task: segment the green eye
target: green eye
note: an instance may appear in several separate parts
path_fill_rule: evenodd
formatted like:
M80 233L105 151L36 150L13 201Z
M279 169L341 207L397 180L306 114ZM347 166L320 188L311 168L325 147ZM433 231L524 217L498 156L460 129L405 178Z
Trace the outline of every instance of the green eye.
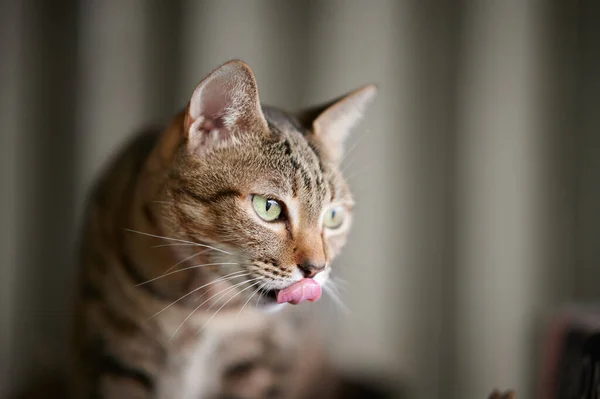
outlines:
M323 223L327 228L332 229L336 229L340 227L343 223L345 216L345 211L343 207L339 206L338 207L334 207L327 210L325 214Z
M254 195L252 198L252 202L254 209L259 216L264 220L270 222L275 220L279 218L281 214L282 208L280 204L276 201L260 195Z

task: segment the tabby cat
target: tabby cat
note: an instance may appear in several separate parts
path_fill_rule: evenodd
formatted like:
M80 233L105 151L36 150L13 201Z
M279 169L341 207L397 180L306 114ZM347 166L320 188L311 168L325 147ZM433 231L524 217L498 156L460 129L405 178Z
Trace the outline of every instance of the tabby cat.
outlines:
M344 244L350 225L353 200L339 168L346 136L376 92L375 85L365 86L325 105L294 115L260 104L255 78L246 63L232 60L211 72L195 89L187 106L162 132L147 132L136 137L108 167L93 191L88 206L81 243L81 270L75 316L72 388L74 398L170 398L183 399L216 398L274 398L327 397L331 375L316 333L310 326L312 320L288 305L318 300L332 270L331 263Z

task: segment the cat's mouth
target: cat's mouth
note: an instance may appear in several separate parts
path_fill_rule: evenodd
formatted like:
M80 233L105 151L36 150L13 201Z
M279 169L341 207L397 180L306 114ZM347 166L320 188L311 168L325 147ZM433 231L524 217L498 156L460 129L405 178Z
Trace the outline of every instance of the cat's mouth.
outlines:
M277 300L277 294L279 290L275 289L266 290L266 289L262 291L263 298L267 299L270 302L276 302Z
M294 304L299 304L305 301L315 302L321 297L322 293L320 284L313 279L309 278L304 278L283 289L272 289L264 292L264 296L272 302L276 302L279 304L287 303Z

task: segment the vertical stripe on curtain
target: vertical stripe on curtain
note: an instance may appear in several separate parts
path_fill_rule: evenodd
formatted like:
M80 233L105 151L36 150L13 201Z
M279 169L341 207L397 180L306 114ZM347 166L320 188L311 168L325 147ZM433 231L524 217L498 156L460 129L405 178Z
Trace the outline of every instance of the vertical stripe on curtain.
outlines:
M3 45L2 62L2 123L8 124L2 133L7 145L1 147L3 162L7 163L4 170L2 207L7 217L2 223L2 242L8 247L2 253L2 283L9 285L11 311L3 315L3 328L9 335L0 348L2 360L9 362L2 376L12 383L25 382L25 372L38 367L37 358L50 354L55 355L56 343L61 341L66 332L67 312L64 307L70 291L72 264L71 259L74 194L74 120L76 72L77 5L76 1L65 1L57 5L41 2L2 2ZM52 361L62 362L58 355Z
M14 315L18 309L17 304L19 300L14 289L17 268L14 266L18 258L17 247L19 233L18 224L19 213L23 209L20 205L20 183L17 168L17 154L20 149L20 141L18 135L22 122L19 117L19 109L22 102L22 76L24 55L22 46L23 34L23 9L22 4L13 2L1 2L0 7L0 52L3 56L0 65L0 86L2 90L0 97L0 146L2 150L0 158L0 181L3 187L0 205L0 281L0 397L7 397L9 390L9 382L14 375L13 354L10 350L14 343L12 335ZM8 53L12 57L5 57Z
M561 147L559 126L564 127L564 115L558 107L565 104L559 96L571 84L559 57L564 53L565 40L558 40L554 30L561 26L569 28L568 13L558 16L551 2L474 2L466 11L459 82L460 92L459 126L456 146L458 153L457 199L456 326L455 391L462 397L481 397L493 386L516 388L522 397L534 397L535 365L542 337L538 329L546 320L543 316L572 291L568 228L569 206L572 200L566 175L560 171L567 149Z
M600 296L600 186L600 115L598 111L600 99L600 53L598 49L600 41L600 29L597 22L600 17L600 7L597 2L583 1L577 11L577 43L580 47L578 53L573 56L577 70L576 96L574 100L575 128L576 141L574 146L573 163L573 176L577 198L575 209L575 227L576 233L574 240L576 259L574 276L576 280L576 297L597 301Z

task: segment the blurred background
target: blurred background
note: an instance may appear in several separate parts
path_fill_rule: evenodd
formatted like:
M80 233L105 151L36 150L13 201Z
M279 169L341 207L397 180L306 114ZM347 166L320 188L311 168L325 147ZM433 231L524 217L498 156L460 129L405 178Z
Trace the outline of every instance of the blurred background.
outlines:
M595 300L600 293L600 6L591 1L529 0L434 1L374 0L300 1L68 0L60 1L0 0L0 397L29 380L35 368L60 365L64 358L74 266L73 247L86 190L106 159L140 127L165 122L185 105L196 84L215 66L235 57L247 61L257 77L262 102L292 110L327 100L371 81L380 84L378 97L353 135L345 167L358 202L351 241L337 263L338 275L349 282L342 299L351 311L347 316L325 302L320 306L331 315L331 350L337 363L349 373L373 376L405 390L413 398L483 398L495 387L517 389L520 398L533 398L546 319L563 303Z

